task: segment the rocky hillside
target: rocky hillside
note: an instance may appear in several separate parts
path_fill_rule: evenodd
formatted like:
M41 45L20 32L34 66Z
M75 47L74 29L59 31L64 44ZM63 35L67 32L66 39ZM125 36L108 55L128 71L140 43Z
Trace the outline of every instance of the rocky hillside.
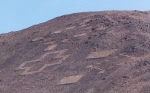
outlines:
M39 24L19 31L0 35L0 93L150 93L150 12L142 11L105 11L101 12L97 12L77 13L58 17L44 23Z

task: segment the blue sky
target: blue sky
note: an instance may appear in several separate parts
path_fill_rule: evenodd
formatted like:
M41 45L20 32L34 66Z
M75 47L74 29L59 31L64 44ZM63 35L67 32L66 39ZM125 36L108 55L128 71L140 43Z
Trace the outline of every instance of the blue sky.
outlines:
M150 0L108 0L0 0L0 33L6 33L12 31L17 31L31 26L35 24L41 23L49 20L55 17L63 15L77 12L94 11L113 10L150 10Z

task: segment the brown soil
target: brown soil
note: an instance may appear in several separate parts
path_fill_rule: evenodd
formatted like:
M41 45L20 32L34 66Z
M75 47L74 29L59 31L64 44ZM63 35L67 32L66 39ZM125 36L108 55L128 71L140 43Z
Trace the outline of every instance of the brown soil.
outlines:
M95 12L77 13L58 17L44 23L38 24L23 30L0 35L0 93L150 93L150 12L136 11L105 11L101 12Z

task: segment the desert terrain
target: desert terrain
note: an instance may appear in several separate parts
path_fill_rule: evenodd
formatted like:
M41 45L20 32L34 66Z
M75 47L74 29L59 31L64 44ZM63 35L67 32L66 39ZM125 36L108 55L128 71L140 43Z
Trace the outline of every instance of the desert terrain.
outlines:
M100 12L87 12L77 13L66 15L60 16L43 23L38 24L22 30L8 33L0 35L0 93L150 93L150 11L102 11Z

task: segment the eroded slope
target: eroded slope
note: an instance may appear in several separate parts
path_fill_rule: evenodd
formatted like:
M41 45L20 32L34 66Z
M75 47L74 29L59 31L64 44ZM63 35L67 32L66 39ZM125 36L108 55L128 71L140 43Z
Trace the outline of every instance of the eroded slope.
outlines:
M17 32L8 33L0 36L0 92L3 93L149 93L150 91L150 34L150 16L149 12L131 11L109 11L105 12L100 12L78 13L69 15L65 15L54 19L44 23L37 25L31 27Z

